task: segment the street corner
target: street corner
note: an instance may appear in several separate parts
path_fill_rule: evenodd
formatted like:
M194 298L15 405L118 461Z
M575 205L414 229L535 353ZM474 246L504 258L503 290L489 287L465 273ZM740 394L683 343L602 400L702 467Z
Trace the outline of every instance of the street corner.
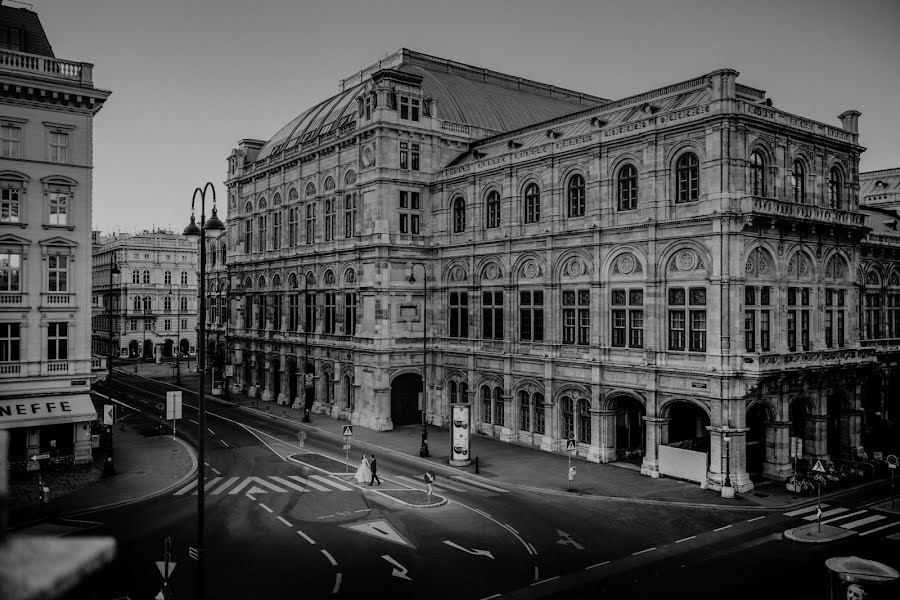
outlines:
M856 531L830 525L819 525L815 523L811 523L800 527L787 530L783 534L785 539L792 541L803 543L825 543L845 538L856 534Z
M448 499L437 494L428 495L424 490L410 489L380 489L376 490L369 490L378 495L386 497L393 501L412 508L436 508L444 505L448 503Z

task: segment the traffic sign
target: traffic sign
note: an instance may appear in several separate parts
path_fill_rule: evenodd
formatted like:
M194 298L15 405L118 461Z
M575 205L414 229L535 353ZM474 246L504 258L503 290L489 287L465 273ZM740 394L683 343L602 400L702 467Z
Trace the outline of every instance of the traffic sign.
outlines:
M565 441L567 442L566 451L576 451L576 443L574 439L570 438Z
M169 420L182 419L182 391L167 391L166 396L166 419Z
M37 461L50 458L50 454L48 453L44 453L42 454L32 455L30 459L33 461Z
M825 473L826 471L823 465L822 464L821 460L817 460L815 464L812 469L814 471L820 473Z
M166 580L171 576L177 563L173 561L168 562L164 561L156 561L157 568L158 568L162 577Z
M897 468L900 461L896 455L890 454L886 458L889 468L893 469Z
M114 425L114 405L110 404L106 404L103 408L103 425Z
M346 425L344 426L343 427L343 436L352 436L352 425Z
M825 479L824 475L817 473L814 475L814 479L819 482L823 482L826 480Z
M192 558L196 560L198 560L198 552L197 548L191 547L189 547L189 554L190 558Z
M351 449L351 445L349 444L344 444L342 447L342 449L347 450Z

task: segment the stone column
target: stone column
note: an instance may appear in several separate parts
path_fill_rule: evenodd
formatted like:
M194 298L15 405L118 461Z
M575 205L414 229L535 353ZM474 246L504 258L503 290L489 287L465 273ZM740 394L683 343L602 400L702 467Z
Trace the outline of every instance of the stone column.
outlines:
M862 425L864 417L864 410L860 409L852 409L841 413L841 460L853 460L856 456L856 450L862 446Z
M26 452L26 467L27 471L34 471L40 469L39 461L34 461L30 460L30 457L39 453L40 447L40 427L28 427L26 434L27 451Z
M807 415L805 425L804 456L809 456L811 460L821 459L826 461L829 459L827 449L827 415Z
M385 388L378 388L371 390L372 398L370 406L370 410L360 411L360 424L377 431L393 430L393 423L391 417L391 387Z
M277 390L273 390L273 380L274 380L271 361L269 361L264 373L264 382L260 382L263 388L260 398L265 402L271 402L276 396Z
M287 373L285 368L286 362L283 355L279 361L279 372L281 373L280 380L280 390L274 390L278 393L277 398L277 403L280 405L285 405L290 403L289 392L290 389L287 377Z
M608 436L601 436L601 413L600 409L590 408L591 432L591 441L587 456L587 460L599 463L602 459L601 439L608 440Z
M552 452L556 451L556 439L557 437L556 424L553 418L554 410L554 405L552 401L549 397L545 396L544 403L545 427L545 432L542 438L540 448L545 451Z
M763 474L768 478L785 481L789 478L792 472L790 453L790 421L765 421L765 461L763 467Z
M503 404L504 424L501 430L500 435L501 441L508 442L515 441L514 433L516 430L514 420L514 410L511 410L512 403L510 395L502 395Z
M592 431L596 431L595 438L599 462L607 463L617 461L616 444L616 429L618 410L602 410L598 409L596 412L592 411Z
M753 489L753 484L746 470L746 435L749 430L748 428L714 428L710 427L711 443L709 472L707 478L707 486L714 489L722 489L727 475L732 487L735 492L746 492ZM718 445L718 454L712 449ZM725 436L729 440L726 450Z
M646 452L642 462L641 471L641 475L647 475L653 478L659 478L658 446L668 443L668 418L652 417L644 416L643 418L646 424L646 443L645 441Z

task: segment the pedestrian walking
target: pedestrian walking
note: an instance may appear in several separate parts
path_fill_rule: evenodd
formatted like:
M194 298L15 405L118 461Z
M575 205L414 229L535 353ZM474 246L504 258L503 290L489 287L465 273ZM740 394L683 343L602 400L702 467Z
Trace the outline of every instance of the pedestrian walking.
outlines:
M372 479L372 474L371 470L367 456L363 453L355 478L358 483L363 484Z
M376 458L374 454L372 454L370 463L371 475L371 480L369 486L373 485L377 480L379 486L381 483L380 479L377 474L377 462Z
M425 474L424 478L427 486L427 493L430 498L433 492L433 483L435 479L435 475L429 469Z

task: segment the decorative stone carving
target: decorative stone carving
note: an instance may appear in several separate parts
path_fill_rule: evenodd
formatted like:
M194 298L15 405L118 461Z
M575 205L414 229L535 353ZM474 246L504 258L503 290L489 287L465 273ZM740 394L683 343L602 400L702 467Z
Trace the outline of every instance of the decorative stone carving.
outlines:
M784 243L782 242L778 244L777 251L777 255L781 258L784 254Z
M890 276L889 281L889 285L892 286L900 286L900 274L898 274L895 270Z
M354 185L356 182L356 174L352 169L345 174L345 185Z
M346 273L345 274L345 283L349 284L353 284L356 280L355 275L355 271L352 269L348 269Z
M529 260L524 266L522 271L525 277L531 279L535 278L541 275L541 269L534 260Z
M617 262L617 271L626 275L631 274L636 270L637 263L633 255L627 253L620 256Z
M369 167L373 165L375 161L374 150L373 145L368 145L363 149L362 154L362 163L364 167Z
M450 269L449 278L452 281L463 281L467 279L467 274L464 268L458 265Z
M573 258L568 262L566 272L568 276L575 277L579 277L584 273L586 269L584 264L581 260L577 258Z
M866 285L875 285L875 286L879 285L879 281L878 276L872 269L866 275Z
M497 280L500 276L500 270L497 264L491 264L486 267L485 272L485 278L489 280Z
M326 284L331 285L333 285L335 281L335 277L333 272L331 270L327 270L325 274L324 279Z
M703 261L695 251L691 250L681 250L669 261L669 271L691 271L705 268Z

